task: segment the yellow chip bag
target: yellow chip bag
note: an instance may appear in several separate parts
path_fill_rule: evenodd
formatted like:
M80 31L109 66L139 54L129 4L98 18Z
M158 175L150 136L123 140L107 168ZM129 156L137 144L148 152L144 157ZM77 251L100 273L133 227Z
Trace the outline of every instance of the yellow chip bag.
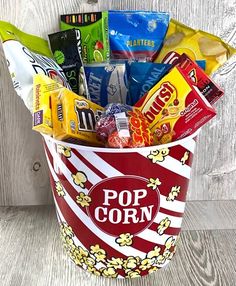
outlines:
M51 107L50 96L51 92L63 87L63 86L56 82L50 78L42 74L38 74L34 76L33 83L33 127L32 129L41 133L52 135L53 131L52 126L52 118Z
M199 64L205 71L209 75L215 71L222 65L234 54L236 54L236 49L226 43L218 37L203 31L199 30L195 30L173 19L171 19L167 33L165 38L163 47L154 62L161 63L168 63L172 64L180 57L178 56L184 53L193 60L199 62Z
M92 102L81 96L79 96L73 92L65 88L61 89L51 93L52 108L53 130L53 135L56 139L65 141L70 142L83 143L97 145L103 145L96 137L95 125L97 121L100 117L104 109L104 108Z

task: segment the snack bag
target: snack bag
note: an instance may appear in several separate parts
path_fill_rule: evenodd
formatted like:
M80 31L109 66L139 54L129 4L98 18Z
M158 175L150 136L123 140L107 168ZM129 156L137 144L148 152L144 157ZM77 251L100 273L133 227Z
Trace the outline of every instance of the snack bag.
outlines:
M183 54L179 59L176 64L180 67L183 72L185 72L188 77L192 80L192 84L198 87L199 91L203 94L210 103L210 104L214 104L224 93L222 89L219 87L217 85L200 67L185 54Z
M52 135L53 133L52 111L51 108L51 99L50 97L51 91L54 91L64 87L50 78L42 74L37 74L34 76L33 83L33 127L32 129L41 133Z
M164 43L160 53L155 60L155 62L160 63L168 63L172 64L178 57L184 53L193 60L196 61L196 60L205 61L206 66L205 70L208 75L212 74L215 71L229 59L232 55L236 53L236 49L227 44L218 37L200 30L195 30L173 19L171 19Z
M62 88L51 93L52 107L53 131L53 135L56 139L65 141L70 142L74 142L84 144L101 145L102 143L96 139L96 134L95 125L97 121L101 115L104 109L101 107L81 96L79 96L66 88Z
M7 61L9 70L13 83L13 85L17 93L22 99L27 107L32 113L33 109L33 75L40 73L47 75L69 88L70 88L65 77L62 69L53 59L47 41L42 39L42 38L27 34L21 31L9 23L0 21L0 37L3 43L3 48Z
M171 67L171 65L167 64L163 64L147 62L146 63L140 62L133 62L130 64L129 73L129 80L128 78L129 86L129 94L127 98L127 104L131 105L132 106L136 104L140 98L146 94L164 75L168 72Z
M154 136L154 142L157 144L163 144L183 138L193 133L216 115L216 111L214 109L200 92L197 87L193 86L191 81L181 69L180 67L174 67L171 71L148 92L135 106L142 112L149 122L149 127Z
M128 89L127 88L127 82L126 65L122 63L112 64L113 63L107 64L94 64L85 66L85 73L88 85L88 88L91 100L95 103L104 107L109 103L125 103L126 101Z
M114 59L142 59L148 61L152 61L156 56L162 45L162 43L166 34L169 22L169 13L141 11L109 11L109 37L110 41L111 57Z
M82 13L77 14L73 14L61 15L61 19L60 26L62 31L70 29L75 28L77 33L77 42L81 55L83 63L104 62L108 61L110 57L109 43L108 26L108 14L107 10L102 12Z
M99 120L96 125L97 137L100 141L104 142L107 147L118 148L128 148L143 147L152 145L153 141L153 137L148 126L148 122L142 113L138 110L127 105L117 104L112 104L106 105L105 111Z
M80 54L78 50L77 43L76 33L75 29L69 30L52 34L49 35L49 39L52 52L57 63L61 66L70 85L73 92L84 97L88 98L88 90L84 72L84 68Z

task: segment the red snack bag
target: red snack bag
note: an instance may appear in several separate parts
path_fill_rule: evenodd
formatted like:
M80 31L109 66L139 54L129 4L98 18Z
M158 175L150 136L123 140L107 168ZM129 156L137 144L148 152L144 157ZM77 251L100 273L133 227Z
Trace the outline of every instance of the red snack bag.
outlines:
M176 61L175 65L180 67L185 74L191 79L193 85L197 86L200 91L206 98L211 104L213 104L224 94L223 90L219 88L215 82L201 69L198 65L185 54L184 54Z

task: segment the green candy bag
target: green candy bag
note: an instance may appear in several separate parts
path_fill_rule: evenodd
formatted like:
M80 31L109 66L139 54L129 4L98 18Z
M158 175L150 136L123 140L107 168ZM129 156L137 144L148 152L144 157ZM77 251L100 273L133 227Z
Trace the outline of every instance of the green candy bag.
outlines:
M107 10L102 12L84 13L75 14L61 15L60 27L62 31L75 28L77 33L77 44L84 64L88 63L101 62L105 62L109 61L110 55L109 43L108 24L108 14Z

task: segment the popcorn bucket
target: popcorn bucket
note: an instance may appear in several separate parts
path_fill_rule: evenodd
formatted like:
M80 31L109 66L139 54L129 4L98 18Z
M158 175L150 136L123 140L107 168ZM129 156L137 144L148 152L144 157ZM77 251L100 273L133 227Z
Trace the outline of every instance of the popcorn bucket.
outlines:
M195 146L196 133L181 140L163 145L142 148L126 149L97 148L71 144L59 141L44 135L44 146L50 172L52 190L55 202L62 237L66 251L75 264L96 275L115 278L133 278L143 276L153 272L167 265L175 253L185 207L185 202L190 176L192 160Z

